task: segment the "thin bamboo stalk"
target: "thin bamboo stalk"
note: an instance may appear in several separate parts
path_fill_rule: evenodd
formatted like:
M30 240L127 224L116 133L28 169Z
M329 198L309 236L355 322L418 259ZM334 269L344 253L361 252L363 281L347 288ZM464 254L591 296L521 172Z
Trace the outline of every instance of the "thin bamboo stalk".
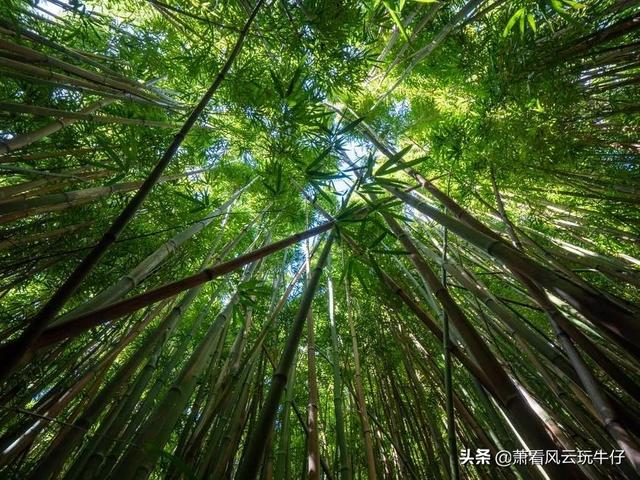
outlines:
M184 243L200 232L216 219L225 211L230 208L240 196L253 182L253 180L233 194L230 198L215 209L203 220L192 225L172 237L144 259L126 275L122 277L112 285L88 301L52 322L50 326L58 326L66 323L75 317L108 305L123 297L126 293L135 288L157 268L168 256L172 254ZM202 268L207 267L203 264Z
M80 112L74 112L45 107L41 107L33 105L21 104L10 102L0 102L0 111L25 114L30 114L35 116L52 117L60 119L69 119L82 121L97 124L114 124L174 129L179 128L179 124L163 121L150 120L138 118L130 118L111 115L95 115L91 113Z
M268 396L262 408L258 421L247 440L245 452L235 477L238 480L252 480L257 477L260 465L255 459L262 459L265 445L264 440L271 429L284 391L309 310L311 306L325 264L330 252L333 241L333 235L330 235L317 262L313 272L305 289L298 312L293 322L292 327L288 336L285 348L272 378Z

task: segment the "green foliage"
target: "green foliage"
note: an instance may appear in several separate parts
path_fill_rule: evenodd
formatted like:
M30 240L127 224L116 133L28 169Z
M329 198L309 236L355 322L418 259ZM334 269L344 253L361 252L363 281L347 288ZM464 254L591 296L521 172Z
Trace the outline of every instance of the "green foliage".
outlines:
M559 350L549 320L509 269L453 233L440 224L396 199L389 191L411 191L434 208L445 209L426 179L510 245L514 231L527 257L637 311L640 282L640 221L638 185L638 30L623 23L639 13L635 2L551 0L440 2L434 0L270 1L258 14L240 54L165 173L130 224L64 307L69 312L117 281L163 245L170 253L125 295L130 298L197 273L213 248L212 264L221 264L334 218L336 242L313 303L323 456L337 479L340 470L334 393L342 400L354 478L365 478L364 438L355 393L356 381L362 382L374 432L376 458L390 478L448 478L444 432L442 338L433 335L400 297L381 282L383 271L441 327L443 310L437 294L422 281L407 250L398 242L384 217L398 221L440 279L442 257L492 294L535 337ZM117 117L121 122L75 121L1 157L0 203L144 181L228 57L253 2L182 0L168 1L114 0L65 3L10 0L1 4L0 101L77 112L101 100L112 99L90 115ZM278 315L271 315L288 283L304 264L307 247L302 242L264 257L253 277L244 278L240 268L205 285L158 353L149 385L141 389L136 419L141 425L180 376L218 314L236 294L238 302L182 410L167 442L149 447L147 453L158 457L153 478L206 478L226 453L225 478L232 476L273 380L271 375L284 348L304 290L304 277L294 284ZM15 218L0 217L0 289L2 341L15 339L122 211L134 189L76 203L65 201ZM23 479L45 455L63 429L136 353L160 317L98 373L91 371L150 310L142 309L89 330L32 359L9 383L2 397L9 409L27 408L57 421L37 425L32 442L1 465L0 474ZM449 272L445 288L496 359L583 449L609 448L590 435L601 423L574 397L577 411L562 402L574 392L554 362L512 332L486 301ZM459 360L454 360L453 388L471 417L458 417L471 449L479 432L509 448L519 445L510 427ZM560 301L560 312L637 384L637 362L601 329ZM58 121L51 117L0 111L0 147ZM142 366L99 416L63 466L63 472L92 448L115 405L122 406ZM636 416L637 399L580 347L601 384ZM308 372L304 335L297 351L296 378L288 393L301 412L308 403ZM292 411L287 457L291 479L307 458L307 440ZM175 248L167 241L207 216L253 179L237 201L203 230ZM0 418L0 434L8 446L34 423L10 412ZM92 377L57 413L40 400L65 391L89 371ZM207 405L214 411L200 441L187 456L187 447ZM276 462L284 431L281 405L268 460ZM50 60L41 63L11 51L12 43L42 53ZM353 322L363 374L356 378L349 322ZM135 439L135 428L111 447L116 456ZM329 316L328 275L334 280L335 325ZM554 382L552 386L523 352L522 341ZM456 333L452 342L465 356L474 356ZM184 297L170 298L161 317ZM477 469L468 467L467 478L482 478ZM414 60L434 43L438 45L418 62ZM344 383L336 387L334 363ZM599 474L622 478L619 469ZM446 207L446 213L460 220L464 216ZM458 19L459 12L471 4L470 14ZM161 122L155 128L137 121Z

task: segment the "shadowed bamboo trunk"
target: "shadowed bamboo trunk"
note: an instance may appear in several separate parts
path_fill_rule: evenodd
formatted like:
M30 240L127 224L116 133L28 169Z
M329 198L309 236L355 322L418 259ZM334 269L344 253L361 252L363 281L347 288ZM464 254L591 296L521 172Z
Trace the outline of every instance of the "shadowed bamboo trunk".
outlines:
M629 433L628 428L621 423L610 403L599 387L598 382L577 351L570 337L559 325L559 317L564 317L556 306L546 297L545 293L524 278L522 280L535 300L543 309L547 315L556 335L594 405L600 420L606 429L626 454L626 458L636 471L640 474L640 449L636 441Z
M530 447L553 450L557 448L546 433L544 427L537 417L517 390L498 361L460 311L456 304L450 299L443 288L437 286L439 282L433 273L425 270L421 264L418 271L422 269L434 292L440 292L438 296L448 313L451 320L464 339L467 347L480 364L480 372L475 372L478 368L469 363L456 349L451 350L462 362L489 390L509 413L509 417ZM397 293L402 293L401 298L410 308L424 320L425 313L409 299L389 277L385 275L383 280ZM558 465L548 467L550 472L561 471L570 478L582 478L575 468ZM438 338L442 338L442 331L437 331Z
M289 460L291 440L290 423L290 406L293 401L293 392L295 384L296 365L296 356L292 362L292 367L289 375L286 387L286 397L282 408L280 436L278 447L276 454L276 461L274 475L276 479L290 480L290 464Z
M131 81L124 82L77 66L42 53L25 46L21 45L5 40L0 40L0 49L6 51L11 52L26 60L30 63L36 63L40 65L47 64L53 66L84 79L94 83L112 88L154 102L160 99L144 90L144 85L136 85L136 83Z
M231 208L240 195L250 186L252 181L244 187L235 192L230 198L214 210L204 219L190 226L164 243L135 267L126 275L121 277L117 282L86 302L60 317L51 323L52 326L64 324L73 318L112 303L121 298L129 291L135 288L146 278L170 255L184 243L206 228L209 224L216 220L222 213ZM201 267L206 268L207 263Z
M308 434L307 439L307 478L311 480L320 480L320 465L319 424L319 403L317 378L315 338L313 309L309 308L307 315L307 362L308 384L307 427ZM310 250L307 240L306 245L306 251L305 264L307 279L307 288L309 287L310 277Z
M40 140L49 136L65 127L74 123L78 120L68 119L61 118L37 130L17 136L5 142L0 142L0 156L5 155L9 153L28 146ZM114 98L104 98L81 109L78 113L85 114L90 114L116 101Z
M323 269L329 255L333 241L333 235L330 235L324 247L304 292L298 312L295 318L282 355L272 379L268 396L261 410L258 421L248 438L243 460L238 468L235 478L239 480L252 480L257 477L260 466L256 460L263 457L265 444L264 440L268 434L276 417L277 410L282 397L304 327Z
M39 243L43 241L50 240L76 232L85 230L95 222L89 221L63 227L40 233L36 233L18 238L11 238L6 240L0 241L0 251L18 247L25 244L34 243Z
M124 193L133 191L139 188L143 183L139 181L134 181L100 187L94 187L86 189L51 194L20 200L11 200L6 202L0 203L0 224L14 221L18 219L28 217L33 215L61 211L101 199L103 199L117 193ZM167 181L179 179L182 175L162 176L157 183L163 183ZM189 172L183 175L189 175L196 172Z
M327 222L319 226L294 235L223 263L205 269L198 273L180 280L152 290L148 292L77 317L62 326L51 326L34 345L37 350L70 337L74 337L91 328L140 309L164 299L172 297L184 291L212 280L271 254L307 238L313 237L330 229L334 226L334 222ZM10 350L6 347L12 346L13 342L6 342L0 350Z
M182 369L176 380L136 435L133 442L126 450L109 478L120 479L146 479L151 474L163 448L176 424L181 413L186 405L194 390L198 379L210 363L215 351L215 346L222 333L232 316L233 310L239 299L237 291L217 316L208 329L205 337L201 340L196 349ZM244 281L251 278L258 264L254 263L246 269L243 277ZM154 445L155 449L143 448L148 445Z
M459 480L460 477L457 453L455 420L453 402L454 397L452 373L451 348L451 341L449 329L449 317L444 308L441 312L443 327L443 343L444 361L445 365L444 370L444 384L446 400L447 422L447 433L449 452L450 476L451 480ZM447 273L444 264L446 264L448 241L447 229L445 228L443 232L442 260L441 277L441 281L444 289L447 289Z
M101 436L99 432L96 433L95 445L89 446L85 449L76 463L70 470L65 478L72 479L81 476L88 479L93 478L97 475L102 464L108 453L111 436L118 436L129 418L124 415L127 411L131 412L155 370L164 347L168 340L179 325L184 315L198 296L203 286L201 285L188 291L177 305L172 308L164 321L165 325L163 335L158 341L154 352L140 374L133 388L138 389L128 394L128 404L121 403L124 410L120 416L120 421L114 425L109 424L107 432ZM186 348L199 325L204 319L204 315L200 314L191 329L191 333L182 340L181 345ZM182 357L182 352L178 349L166 366L164 371L170 373ZM216 250L220 239L216 238L208 254L202 262L203 266L209 263ZM223 258L226 253L226 248L218 254L216 258Z
M351 480L352 477L349 456L345 434L343 408L343 384L341 376L340 363L340 350L338 333L335 318L335 305L333 283L331 276L330 261L328 261L329 272L327 276L328 311L329 317L332 353L333 387L333 398L336 426L336 434L339 453L340 465L340 478L344 480Z
M602 295L597 296L554 272L545 268L504 243L456 220L411 195L391 187L384 187L395 196L422 213L437 221L462 238L508 266L512 271L520 273L541 286L553 292L566 301L584 316L598 326L638 358L640 358L640 324L634 320L631 314Z
M167 326L162 324L144 338L143 343L102 389L97 396L74 423L74 427L60 432L53 447L47 453L28 477L31 480L47 480L56 474L73 450L82 440L87 431L99 417L103 410L128 381L151 350L164 333L163 328ZM161 304L146 314L145 321L149 321L160 313L165 305Z
M62 394L55 403L46 409L43 414L48 418L55 418L63 409L67 407L84 388L89 382L94 381L94 389L100 385L100 381L121 352L143 329L153 317L149 315L142 321L135 325L128 334L122 337L118 343L98 364L94 366L75 382L73 386ZM34 441L33 440L46 425L41 419L34 423L25 431L20 433L19 437L9 445L2 449L2 457L1 462L3 463L19 453Z
M96 115L82 111L80 112L69 112L52 108L40 107L32 105L20 104L9 102L0 102L0 111L4 111L39 116L59 118L65 121L67 126L70 122L70 120L87 122L95 124L115 124L172 129L180 128L178 124L163 121L149 120L138 118L119 117L112 115Z
M369 480L377 480L376 464L373 447L372 432L369 420L363 386L360 358L356 333L353 317L353 310L350 293L348 280L345 284L345 290L347 306L347 316L349 327L352 346L354 369L354 382L356 395L355 395L358 412L360 419L365 447L365 455Z

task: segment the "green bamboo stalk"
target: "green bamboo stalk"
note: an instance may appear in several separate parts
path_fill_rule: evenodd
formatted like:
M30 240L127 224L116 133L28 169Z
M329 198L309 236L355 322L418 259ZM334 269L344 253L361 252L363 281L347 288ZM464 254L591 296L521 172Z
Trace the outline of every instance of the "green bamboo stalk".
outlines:
M3 111L45 117L53 117L59 119L77 120L95 124L109 124L137 126L172 129L178 129L180 125L169 122L136 118L121 117L113 115L97 115L80 111L74 112L45 107L9 102L0 102L0 111Z
M443 329L443 334L444 370L444 385L446 397L447 427L447 435L449 451L449 458L450 478L453 480L459 480L460 476L458 461L458 456L456 440L456 430L453 403L454 396L452 374L451 347L451 342L449 328L449 317L445 309L441 310ZM448 243L447 229L445 228L443 234L442 259L442 264L446 263ZM441 280L443 288L447 289L447 274L446 269L442 266L441 273Z
M157 102L161 104L161 99L144 91L142 85L136 86L134 82L122 82L105 75L94 72L77 66L42 53L28 47L14 43L0 38L0 49L16 55L20 58L27 60L31 63L41 65L46 64L60 69L91 82L118 90L152 102Z
M286 345L271 382L268 396L263 406L257 423L247 439L244 457L241 462L235 477L238 480L252 480L257 477L260 466L256 460L263 458L264 448L264 440L272 427L286 384L307 317L321 276L322 270L328 257L333 241L333 235L330 235L318 260L302 297L300 306L287 339Z
M307 417L307 478L310 480L320 480L320 469L319 420L319 397L317 379L315 332L315 324L312 306L307 313L307 360L308 392ZM310 280L310 254L308 242L305 242L306 248L305 264L307 280L307 287Z
M362 371L356 332L353 317L353 308L350 293L349 281L345 281L345 291L347 306L347 318L349 326L352 348L354 368L354 375L355 397L361 424L363 437L365 446L365 453L367 468L368 480L377 480L377 474L373 443L372 432L369 420L362 379Z
M87 407L79 418L73 423L76 428L65 430L56 440L55 446L48 451L27 478L31 480L48 480L57 473L72 451L83 438L88 429L92 426L104 409L112 399L123 387L153 347L163 333L163 323L144 339L143 343L100 391L97 396ZM162 311L165 305L160 304L146 315L143 322L149 322Z
M231 260L207 268L198 273L147 292L113 304L75 318L66 324L58 327L52 326L45 330L45 334L35 343L34 348L39 349L68 338L76 336L93 327L133 312L164 299L172 297L193 287L206 283L264 257L307 238L311 238L332 228L335 224L331 221L260 248ZM0 347L0 351L6 348L12 342L8 342Z
M205 337L200 343L183 368L176 380L136 435L134 441L125 451L122 457L109 478L126 479L144 479L148 478L184 407L188 401L196 385L197 380L209 363L214 352L214 346L222 331L224 325L230 320L234 307L238 300L237 292L232 297L218 315L209 328ZM157 447L151 450L149 446Z
M331 339L333 380L334 384L333 389L333 398L336 426L336 433L340 462L340 478L346 480L351 480L352 476L351 471L344 426L343 401L342 397L343 393L343 385L340 368L340 354L337 328L335 318L334 295L333 283L330 272L327 273L327 282L328 309ZM330 258L327 265L330 271Z

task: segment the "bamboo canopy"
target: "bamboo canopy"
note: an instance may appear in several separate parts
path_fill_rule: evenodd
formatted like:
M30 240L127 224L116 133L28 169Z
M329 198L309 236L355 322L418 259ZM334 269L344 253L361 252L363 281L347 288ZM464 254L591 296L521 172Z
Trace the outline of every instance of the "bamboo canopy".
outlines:
M215 0L5 0L0 7L0 478L40 480L141 479L328 480L640 479L640 3L627 0L426 0Z

